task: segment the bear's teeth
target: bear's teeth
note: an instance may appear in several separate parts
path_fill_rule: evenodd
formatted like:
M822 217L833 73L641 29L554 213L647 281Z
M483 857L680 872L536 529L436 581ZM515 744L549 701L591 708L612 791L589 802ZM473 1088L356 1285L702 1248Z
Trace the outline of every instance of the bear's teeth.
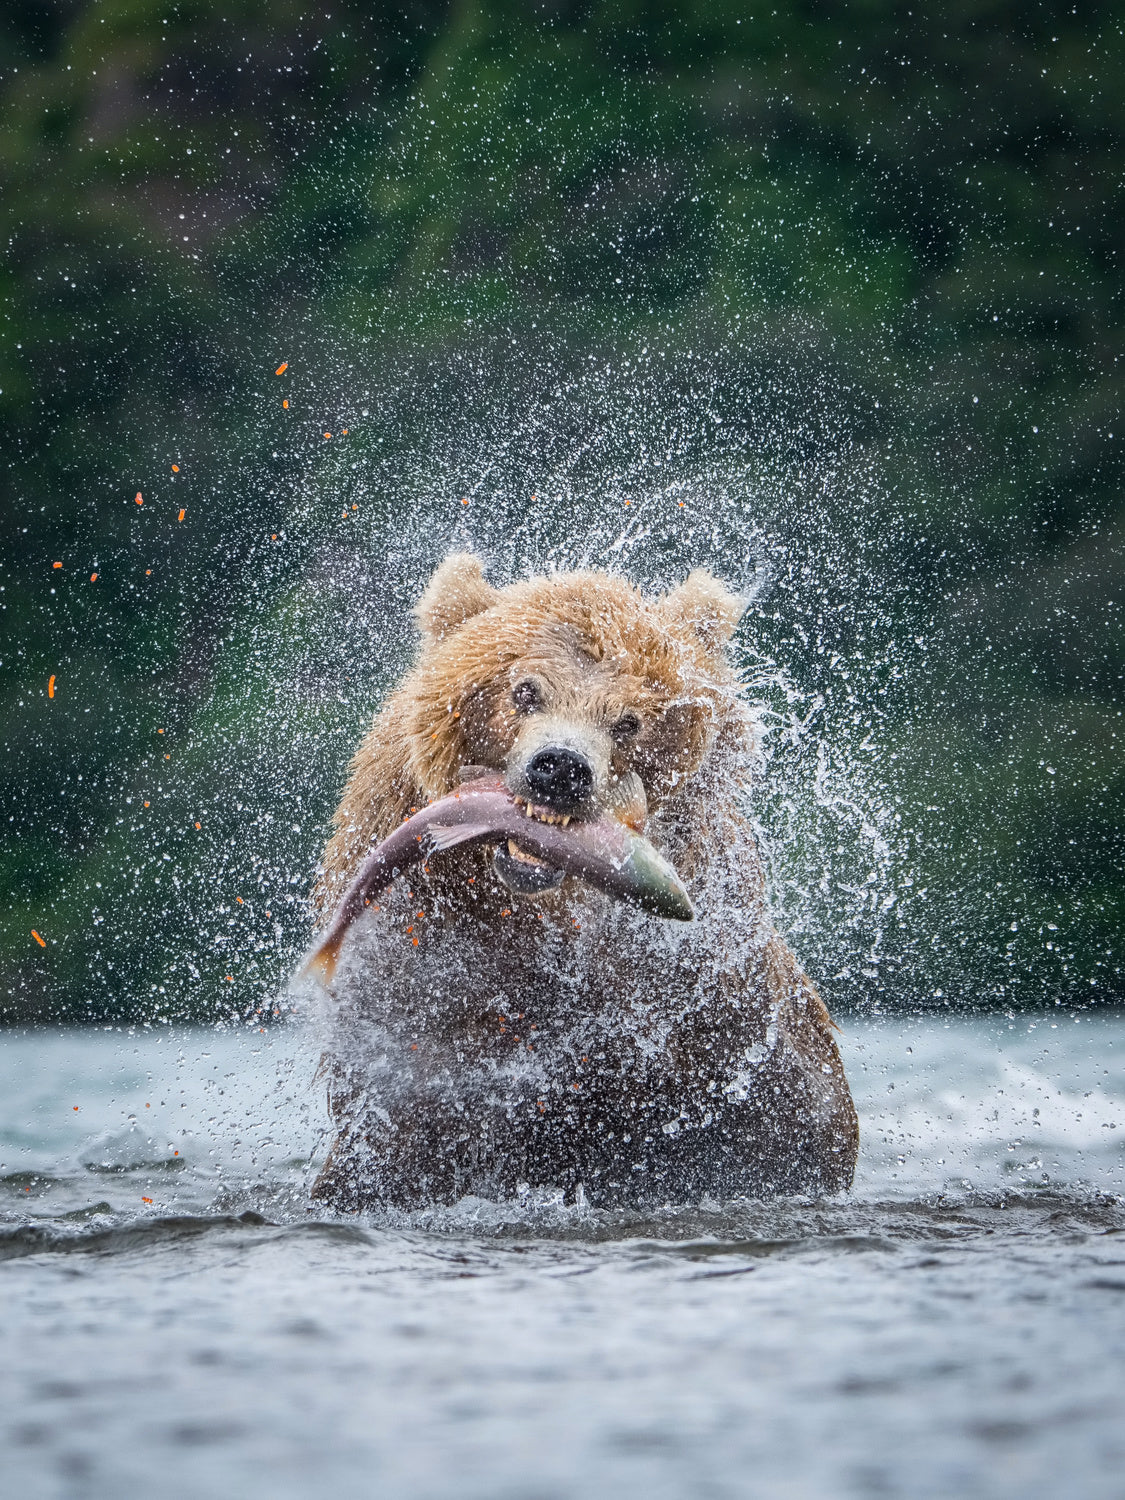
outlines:
M542 865L542 861L520 849L513 840L508 840L507 848L510 856L515 859L521 862L538 867Z
M534 804L528 799L521 799L517 797L513 799L514 803L528 816L550 825L556 825L567 826L571 820L571 815L564 816L552 813L547 808Z

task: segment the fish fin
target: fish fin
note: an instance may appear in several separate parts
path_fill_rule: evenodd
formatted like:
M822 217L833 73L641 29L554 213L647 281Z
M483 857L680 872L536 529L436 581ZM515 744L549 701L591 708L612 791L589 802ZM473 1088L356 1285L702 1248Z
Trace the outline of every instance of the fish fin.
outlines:
M432 825L427 831L426 835L432 852L439 852L453 848L472 839L479 838L494 830L487 824L472 825L468 824L454 825Z
M305 963L300 974L301 979L315 980L327 988L333 979L338 959L341 939L324 941Z

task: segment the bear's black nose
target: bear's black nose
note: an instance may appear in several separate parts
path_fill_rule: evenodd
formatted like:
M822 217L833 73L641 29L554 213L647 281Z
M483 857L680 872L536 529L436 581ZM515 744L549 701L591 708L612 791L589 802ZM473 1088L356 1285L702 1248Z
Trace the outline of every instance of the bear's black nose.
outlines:
M530 800L565 815L578 813L587 802L593 789L594 777L592 766L581 753L566 747L549 746L540 750L530 759L525 770Z

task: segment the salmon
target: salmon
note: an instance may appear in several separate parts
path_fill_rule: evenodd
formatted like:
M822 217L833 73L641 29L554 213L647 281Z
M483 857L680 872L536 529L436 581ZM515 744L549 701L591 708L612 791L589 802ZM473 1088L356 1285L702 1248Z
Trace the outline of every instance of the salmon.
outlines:
M695 916L691 901L675 870L646 838L609 814L592 821L546 822L527 813L498 775L474 779L412 815L366 856L340 902L328 928L301 970L301 977L331 982L345 937L370 901L413 866L456 847L486 840L499 843L508 840L546 864L658 917L686 922Z

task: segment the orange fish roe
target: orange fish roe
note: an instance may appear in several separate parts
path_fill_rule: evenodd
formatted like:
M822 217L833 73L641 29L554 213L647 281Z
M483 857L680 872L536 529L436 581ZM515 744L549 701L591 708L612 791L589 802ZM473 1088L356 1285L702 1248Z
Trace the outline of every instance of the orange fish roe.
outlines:
M275 375L281 376L288 368L288 361L284 361L275 371Z
M36 930L32 929L31 934L40 947L46 947L46 943Z
M142 494L139 490L135 497L135 504L139 506L143 505L143 498Z
M282 404L284 409L289 409L289 400L284 398Z
M90 575L90 581L92 582L97 581L98 575L96 572Z
M56 561L52 564L54 569L61 569L63 565L61 561Z
M173 473L180 473L179 465L173 463L171 466Z
M181 509L178 514L178 521L181 522L183 521L186 513L185 509Z
M55 675L50 675L48 683L48 697L53 699L55 691L55 683L56 679Z

